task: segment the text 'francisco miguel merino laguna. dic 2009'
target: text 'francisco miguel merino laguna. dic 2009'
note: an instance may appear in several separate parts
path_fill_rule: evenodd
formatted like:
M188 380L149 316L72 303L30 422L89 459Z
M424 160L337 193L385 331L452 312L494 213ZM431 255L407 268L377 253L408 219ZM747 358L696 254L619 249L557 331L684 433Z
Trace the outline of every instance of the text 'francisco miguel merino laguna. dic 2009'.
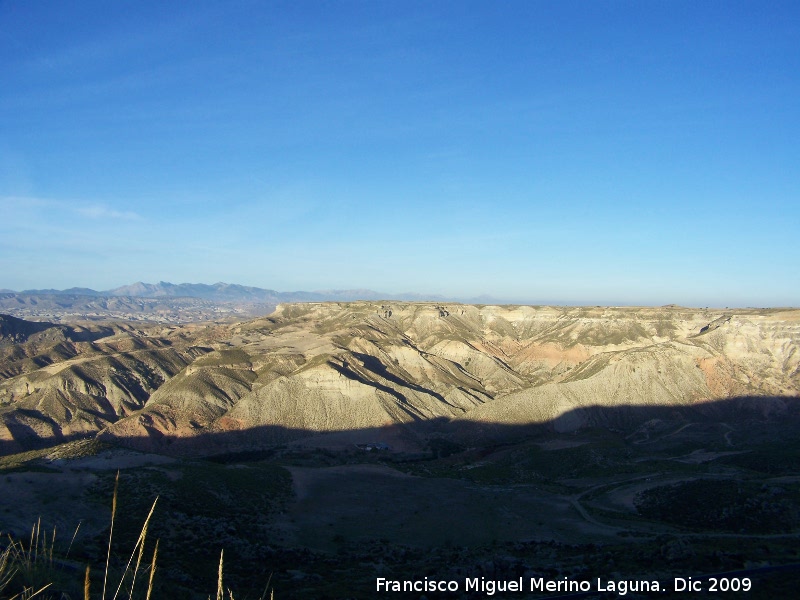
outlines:
M596 578L594 587L591 580L571 580L567 578L556 580L540 578L529 578L527 582L523 578L504 580L491 580L484 577L465 578L463 584L455 580L436 580L427 577L419 580L392 580L384 578L376 578L376 592L478 592L491 596L497 593L526 592L614 592L623 597L629 592L657 592L666 591L696 593L702 591L749 591L752 585L750 578L708 578L704 581L688 578L674 578L671 590L666 582L660 582L656 580L606 580Z

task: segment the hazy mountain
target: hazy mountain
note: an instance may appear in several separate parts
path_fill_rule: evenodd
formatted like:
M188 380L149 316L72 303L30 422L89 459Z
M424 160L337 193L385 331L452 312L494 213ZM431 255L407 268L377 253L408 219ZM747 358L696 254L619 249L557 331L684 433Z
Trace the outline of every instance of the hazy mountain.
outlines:
M413 293L389 294L366 289L279 292L275 290L220 282L214 284L188 283L175 284L162 281L154 284L139 282L108 290L99 291L88 288L71 288L63 290L49 289L34 289L17 292L10 290L0 290L0 293L36 295L101 296L140 298L187 297L218 301L260 303L278 303L283 302L376 300L387 299L417 301L423 300L434 301L447 299L437 295Z
M187 283L177 284L162 281L155 284L139 282L104 291L99 291L88 288L71 288L63 290L49 289L38 289L24 290L20 292L6 291L6 293L18 293L24 295L53 295L127 297L138 298L187 297L221 301L254 302L274 302L278 299L279 293L273 290L224 283L220 282L212 285Z
M161 297L190 297L218 301L255 302L276 302L278 298L278 292L271 290L234 284L218 283L212 285L187 283L177 284L162 281L156 284L152 284L140 282L102 292L103 295L116 296L156 298Z
M446 301L443 297L414 293L388 294L365 289L279 292L275 290L219 282L215 284L175 284L163 281L155 284L139 282L109 290L99 291L87 288L27 290L20 292L7 291L0 292L0 311L23 319L44 320L67 323L79 320L106 321L144 321L166 323L183 323L207 321L227 321L270 314L279 303L371 300Z

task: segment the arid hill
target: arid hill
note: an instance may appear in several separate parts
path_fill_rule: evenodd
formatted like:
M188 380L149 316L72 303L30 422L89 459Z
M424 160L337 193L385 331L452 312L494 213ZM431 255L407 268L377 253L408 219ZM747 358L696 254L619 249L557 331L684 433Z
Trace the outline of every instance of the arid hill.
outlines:
M800 310L641 308L490 306L395 302L283 304L271 316L237 324L139 328L123 325L94 330L11 321L0 351L0 450L4 453L99 434L102 439L163 451L213 453L297 439L322 446L381 440L397 450L415 450L430 436L467 440L472 436L503 436L520 427L546 426L562 432L592 426L633 430L656 418L704 415L723 420L795 418L797 409L791 400L800 394ZM707 401L731 398L725 409Z

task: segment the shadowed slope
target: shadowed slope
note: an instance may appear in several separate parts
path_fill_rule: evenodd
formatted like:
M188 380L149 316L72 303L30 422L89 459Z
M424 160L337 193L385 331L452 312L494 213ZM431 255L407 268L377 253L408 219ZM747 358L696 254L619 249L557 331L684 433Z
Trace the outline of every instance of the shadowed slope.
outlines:
M712 399L746 397L763 418L785 414L786 406L774 398L792 398L800 389L800 310L758 310L720 311L679 308L567 308L360 302L282 305L272 316L240 324L124 332L95 342L49 364L0 382L0 438L21 447L54 442L76 433L89 435L104 428L106 439L152 439L154 446L235 431L269 432L270 441L335 432L344 441L347 432L396 428L406 447L419 446L430 433L451 422L463 431L510 426L549 424L560 432L588 426L636 426L652 410L670 409L681 415ZM632 407L632 411L611 411L605 408ZM258 440L241 432L235 439Z

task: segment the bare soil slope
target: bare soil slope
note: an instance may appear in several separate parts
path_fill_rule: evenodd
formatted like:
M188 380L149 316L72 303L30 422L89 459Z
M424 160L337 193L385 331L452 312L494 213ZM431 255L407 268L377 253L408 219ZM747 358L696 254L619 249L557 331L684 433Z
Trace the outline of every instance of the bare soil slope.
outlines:
M647 308L488 306L423 303L354 302L285 304L268 317L237 324L148 328L118 327L78 341L55 326L4 346L0 367L0 450L8 452L95 434L144 449L212 453L303 438L330 440L333 433L342 445L390 430L407 441L403 448L421 447L432 437L503 435L515 427L543 425L563 432L593 425L631 430L673 408L676 415L706 413L717 418L793 418L796 408L790 400L800 395L800 310L707 310L676 307ZM737 397L724 416L706 401Z

